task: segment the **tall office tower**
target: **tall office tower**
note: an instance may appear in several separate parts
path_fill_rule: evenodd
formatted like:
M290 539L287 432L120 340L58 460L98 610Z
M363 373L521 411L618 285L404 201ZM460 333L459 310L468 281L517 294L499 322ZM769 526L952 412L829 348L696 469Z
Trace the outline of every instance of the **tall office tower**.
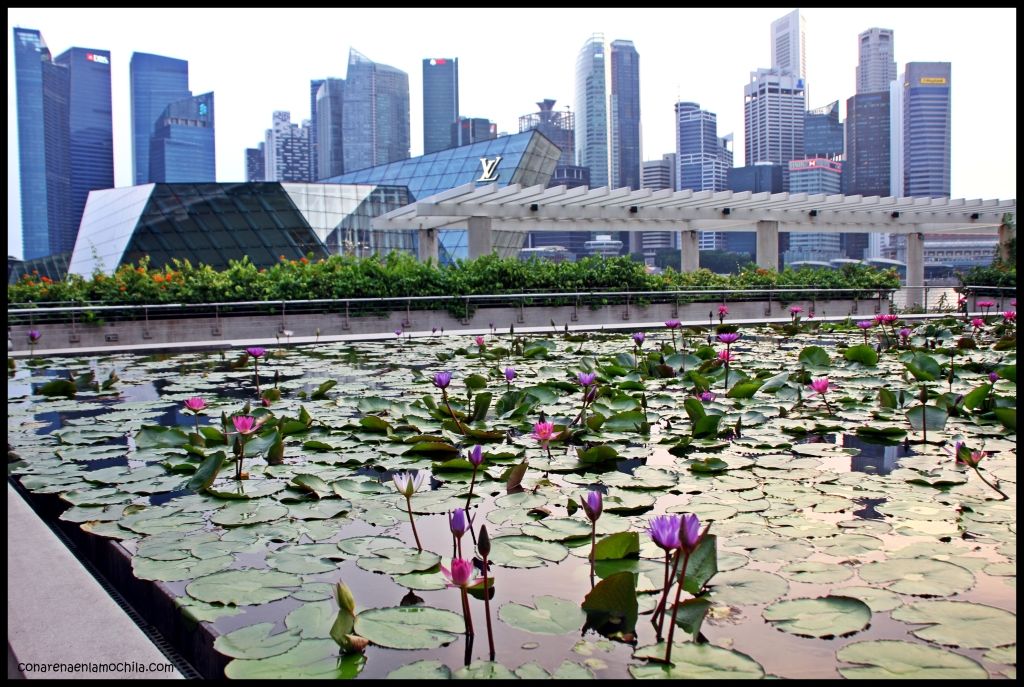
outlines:
M497 137L497 125L486 118L476 118L460 117L449 125L450 137L449 147L456 147L493 139Z
M427 58L422 61L423 77L423 127L424 155L451 147L451 125L460 120L458 77L458 58Z
M108 51L73 47L51 61L49 51L38 30L14 28L14 40L19 136L19 164L23 225L24 259L30 259L72 251L86 199L91 190L113 187L113 154L111 104L110 59Z
M841 184L842 162L821 158L790 161L790 193L801 193L834 195L841 193ZM797 261L819 261L823 262L842 257L840 233L798 232L789 232L789 248L784 257L785 264Z
M668 153L663 155L662 160L644 161L641 165L641 188L655 190L676 189L677 153ZM666 231L646 231L644 232L633 232L630 236L638 236L638 247L632 252L637 252L637 248L644 255L645 263L649 256L652 260L659 249L673 248L677 246L676 236L678 232Z
M314 179L323 179L342 174L345 170L344 165L344 147L343 118L345 81L343 79L329 78L321 81L315 103L317 144L312 147L316 153L318 169ZM311 127L311 137L313 132Z
M894 56L894 33L891 29L873 28L860 33L858 38L859 50L859 60L856 70L856 93L870 93L887 91L891 82L897 78L897 68Z
M410 120L408 74L389 66L373 62L354 49L350 49L343 108L344 168L348 172L410 158Z
M260 142L257 148L246 148L245 153L246 177L246 182L261 181L265 181L265 142Z
M804 153L804 118L806 105L804 81L802 77L773 70L760 69L751 73L751 81L744 88L745 148L745 167L761 162L772 162L781 166L783 173L783 190L788 189L788 164L790 160L802 158Z
M804 147L803 156L809 158L824 158L832 160L842 160L844 155L844 127L839 118L839 104L837 100L824 107L806 111L804 119Z
M589 168L591 187L609 186L608 165L608 126L605 78L604 39L602 34L595 34L585 42L577 57L575 77L576 121L576 148L578 165Z
M640 165L641 161L640 124L639 56L632 41L616 40L611 43L610 146L611 150L610 185L614 188L627 187L635 190L640 188Z
M735 192L749 191L756 194L765 192L775 194L783 191L783 180L782 165L771 162L758 162L752 165L731 168L728 172L728 190ZM756 232L752 231L735 232L725 232L724 250L739 253L748 253L753 261L756 257ZM780 253L783 249L782 244L783 236L788 235L780 232Z
M795 10L787 15L773 22L771 26L771 59L772 69L782 74L790 74L806 80L807 75L806 62L806 20L800 15L799 10Z
M189 97L168 105L156 123L154 131L150 139L149 170L149 181L172 183L216 182L214 93L210 93Z
M319 179L319 149L319 121L317 109L317 99L320 88L325 80L323 79L312 79L310 82L310 103L311 109L309 139L309 160L310 168L309 179L314 180Z
M906 64L903 100L903 171L905 196L950 197L951 152L951 64L947 62L911 62Z
M890 196L890 93L882 92L856 94L847 100L846 140L846 158L843 171L843 188L846 195ZM848 258L878 257L868 245L868 235L861 233L844 233L841 238L844 252Z
M305 120L301 126L290 122L290 113L286 111L274 111L273 116L273 126L265 132L265 180L270 181L312 181L309 172L309 120Z
M152 137L158 122L169 104L191 97L192 93L189 88L188 61L153 54L134 52L130 62L130 83L133 179L136 186L154 181L149 175L149 155Z
M571 166L576 164L575 150L575 116L567 108L565 112L557 112L552 109L556 101L552 99L546 99L537 103L540 111L536 113L526 115L519 117L519 134L534 128L538 130L561 150L561 155L558 162L559 166Z
M676 177L677 190L712 191L726 190L728 183L728 170L733 166L732 153L726 140L717 136L717 114L699 109L699 104L691 102L677 102L675 106L678 173ZM723 247L724 233L701 231L698 235L698 245L701 250L719 250ZM727 137L729 143L732 137Z

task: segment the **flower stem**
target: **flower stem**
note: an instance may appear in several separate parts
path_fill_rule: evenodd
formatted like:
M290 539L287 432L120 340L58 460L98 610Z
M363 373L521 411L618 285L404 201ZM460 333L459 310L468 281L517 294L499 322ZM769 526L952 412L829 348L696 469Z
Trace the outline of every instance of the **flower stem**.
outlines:
M979 468L975 465L976 466L972 466L974 470L980 479L987 485L993 489L1002 496L1002 500L1008 500L1009 498L1005 493L996 486L988 481L981 473Z
M420 553L423 550L421 545L415 525L413 514L411 507L411 498L407 495L407 508L412 529L418 550Z
M593 563L595 559L596 537L596 521L592 521L592 528L591 534L592 546L591 551L589 556L589 560Z
M240 481L242 478L242 469L244 458L244 452L245 442L240 435L239 439L240 447L240 452L238 460L236 464L236 479Z
M495 652L489 605L488 576L488 561L486 555L483 559L484 591L484 599L486 623L487 630L490 656L490 660L494 662Z
M658 616L657 635L660 638L662 634L663 623L667 598L671 588L671 581L674 580L677 572L681 555L681 551L677 550L674 560L673 570L667 581L663 591L662 597L658 606L655 612Z
M474 632L472 622L470 608L468 600L468 594L465 588L461 588L462 602L463 609L466 628L466 635L470 637L474 636Z
M261 397L260 387L260 383L258 369L258 358L254 356L254 372L257 394L257 398Z
M667 647L665 661L671 665L670 657L673 644L673 637L676 624L676 617L678 610L679 602L685 579L685 574L690 554L687 551L684 556L683 564L679 582L677 588L671 623L667 640Z
M450 414L454 420L461 434L465 435L466 431L460 420L454 412L451 407L445 390L442 390L443 399Z

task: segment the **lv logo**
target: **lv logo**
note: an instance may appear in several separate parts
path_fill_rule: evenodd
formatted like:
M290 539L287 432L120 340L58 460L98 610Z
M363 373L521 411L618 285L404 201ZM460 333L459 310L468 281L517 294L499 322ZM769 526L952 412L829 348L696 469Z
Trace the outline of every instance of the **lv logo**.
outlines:
M482 176L475 181L482 182L490 182L497 181L498 175L495 173L498 165L502 158L501 156L496 156L492 161L487 158L480 158L480 161L482 169Z

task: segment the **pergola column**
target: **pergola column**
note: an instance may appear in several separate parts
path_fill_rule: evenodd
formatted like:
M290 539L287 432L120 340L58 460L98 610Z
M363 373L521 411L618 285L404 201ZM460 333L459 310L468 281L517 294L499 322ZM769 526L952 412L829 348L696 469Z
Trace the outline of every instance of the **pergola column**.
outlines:
M681 268L683 273L696 271L699 267L699 252L698 235L696 230L682 230L680 234Z
M777 221L758 221L756 229L756 262L758 266L767 269L778 270L779 266L778 236L779 230Z
M922 287L924 283L924 265L923 234L919 232L913 232L906 235L906 287ZM907 307L920 307L923 302L923 288L907 288Z
M432 228L426 229L418 229L418 252L417 257L420 262L426 262L431 261L436 265L438 261L438 231Z
M1010 263L1010 241L1015 240L1015 224L1010 224L1006 222L1004 216L1004 221L998 226L998 255L999 259L1006 263Z
M473 259L492 253L491 219L487 217L474 216L469 218L468 225L468 258Z

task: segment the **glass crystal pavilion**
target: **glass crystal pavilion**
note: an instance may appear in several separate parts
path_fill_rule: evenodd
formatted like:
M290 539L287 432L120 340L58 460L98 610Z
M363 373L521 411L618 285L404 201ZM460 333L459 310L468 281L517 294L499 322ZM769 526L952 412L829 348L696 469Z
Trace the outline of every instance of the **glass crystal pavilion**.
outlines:
M89 195L68 272L89 276L97 269L105 273L149 255L151 267L160 268L176 257L222 269L246 256L258 267L270 267L283 256L294 260L311 253L315 258L336 254L368 255L398 250L418 254L418 233L415 226L405 230L370 230L370 219L427 197L467 183L509 185L548 185L561 151L537 130L533 130L357 171L313 183L273 182L219 183L159 183L94 191ZM441 264L468 257L467 229L451 229L440 231L439 260ZM494 231L494 247L502 257L515 257L525 241L526 232Z

